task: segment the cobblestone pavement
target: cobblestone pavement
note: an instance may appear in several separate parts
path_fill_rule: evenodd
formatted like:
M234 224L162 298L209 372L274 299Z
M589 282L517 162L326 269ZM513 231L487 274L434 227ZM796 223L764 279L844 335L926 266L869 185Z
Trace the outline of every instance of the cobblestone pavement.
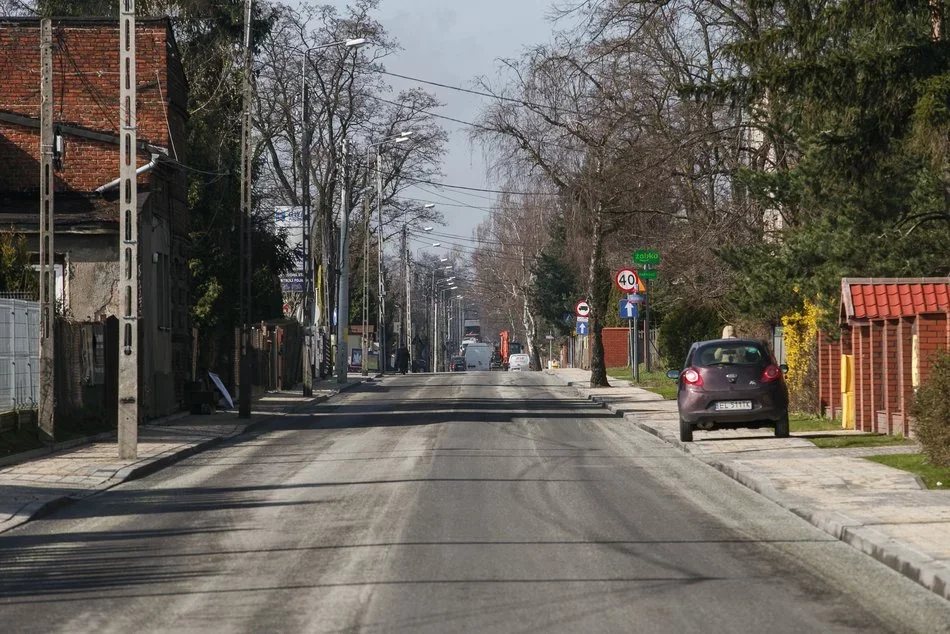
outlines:
M91 442L41 455L31 452L29 458L21 462L0 468L0 532L5 531L61 504L90 495L134 477L154 470L166 463L194 453L270 419L327 399L341 390L334 381L315 385L313 398L304 398L300 392L268 392L253 403L251 420L238 419L236 411L220 412L209 415L180 415L157 423L139 426L138 457L130 461L118 460L115 433L99 435ZM353 379L343 389L360 384L362 379Z
M680 443L676 403L626 382L612 379L610 388L589 388L590 371L560 368L552 373L579 391L583 396L599 402L631 423L711 465L833 535L881 561L950 600L950 490L929 490L912 474L863 459L870 455L919 452L917 445L876 448L820 449L806 439L809 434L795 434L786 440L773 437L770 430L749 430L695 431L693 443Z

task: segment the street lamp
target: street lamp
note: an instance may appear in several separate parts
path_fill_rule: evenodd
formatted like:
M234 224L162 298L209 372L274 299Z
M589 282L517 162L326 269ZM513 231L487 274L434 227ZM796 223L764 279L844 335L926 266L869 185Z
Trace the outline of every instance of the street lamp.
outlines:
M381 155L382 147L390 143L396 144L408 141L413 133L409 131L405 131L399 134L391 136L368 146L366 164L368 171L370 163L370 153L374 148L376 152L376 194L378 233L378 251L377 258L378 280L378 293L377 338L379 349L377 360L377 370L381 375L385 372L387 353L387 348L385 338L385 299L386 293L383 269L384 237L382 214L382 178ZM363 344L364 371L366 367L368 340L366 334L368 327L368 316L364 316ZM368 302L368 290L364 282L363 295L364 307Z
M315 323L313 308L314 301L311 240L312 232L310 184L310 143L308 86L306 78L309 54L314 51L340 46L355 49L368 43L365 38L350 38L311 47L302 51L301 68L301 92L303 116L301 147L302 227L302 247L304 264L303 277L304 282L303 295L304 352L303 356L303 396L312 396L313 368L313 331ZM321 234L323 238L323 246L321 250L321 275L326 276L328 268L328 234L323 215L321 213ZM323 302L321 321L325 321L328 302ZM324 282L323 287L328 288Z

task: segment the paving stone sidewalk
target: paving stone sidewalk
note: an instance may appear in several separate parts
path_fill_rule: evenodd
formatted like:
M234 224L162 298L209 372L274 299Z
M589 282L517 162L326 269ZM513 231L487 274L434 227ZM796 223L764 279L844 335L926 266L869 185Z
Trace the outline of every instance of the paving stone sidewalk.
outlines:
M300 392L268 392L252 404L252 416L249 420L238 418L236 411L224 411L209 415L179 415L154 424L140 425L138 441L138 458L131 461L118 460L115 433L102 434L90 442L38 456L32 451L23 461L0 468L0 533L75 501L109 488L122 482L152 473L172 463L257 427L275 417L305 409L364 382L363 378L354 378L342 386L330 381L315 384L312 397L303 397Z
M612 388L589 388L590 372L576 369L560 369L549 372L577 390L582 396L598 402L631 423L694 456L786 508L830 534L872 556L942 596L950 600L950 482L946 491L929 490L912 474L863 459L864 456L920 451L917 446L841 449L820 449L805 439L806 434L795 434L786 440L773 437L770 430L725 430L712 432L694 431L694 443L680 443L676 403L627 382L611 379Z

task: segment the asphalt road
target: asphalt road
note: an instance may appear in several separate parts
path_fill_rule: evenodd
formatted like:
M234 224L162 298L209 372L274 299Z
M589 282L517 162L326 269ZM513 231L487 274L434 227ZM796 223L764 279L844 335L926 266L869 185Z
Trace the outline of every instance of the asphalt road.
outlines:
M307 414L281 418L264 431L191 458L147 478L118 487L0 536L0 630L12 632L460 632L803 632L950 631L950 603L830 537L703 464L587 402L541 373L497 373L390 377L341 396Z

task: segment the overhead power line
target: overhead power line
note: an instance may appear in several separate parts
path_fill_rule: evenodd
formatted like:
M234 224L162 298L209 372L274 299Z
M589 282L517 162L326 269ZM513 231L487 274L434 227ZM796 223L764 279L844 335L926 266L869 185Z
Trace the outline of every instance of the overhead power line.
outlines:
M534 196L559 196L559 193L547 192L530 192L520 191L502 190L483 188L479 188L443 183L427 180L419 179L415 179L408 177L403 177L405 180L416 183L425 184L437 187L468 191L500 194L507 195Z
M382 74L407 80L443 88L459 92L481 96L504 102L514 103L522 106L563 112L569 114L584 116L589 115L551 105L544 105L521 99L497 95L487 92L459 87L391 72L383 72Z

